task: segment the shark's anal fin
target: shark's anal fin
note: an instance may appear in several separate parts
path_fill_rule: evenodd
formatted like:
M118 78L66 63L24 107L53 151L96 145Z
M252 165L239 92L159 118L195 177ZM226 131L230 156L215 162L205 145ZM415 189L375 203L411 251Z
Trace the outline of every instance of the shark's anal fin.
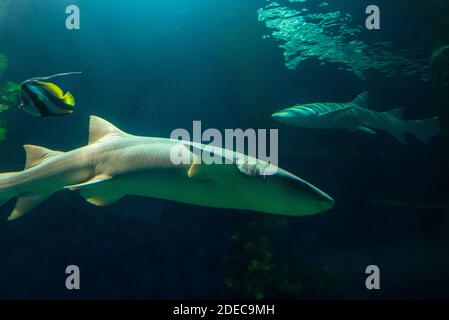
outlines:
M53 189L52 191L46 191L33 193L29 193L21 195L17 200L16 206L8 218L9 221L15 220L21 217L26 214L48 198L54 193Z
M26 154L26 162L25 169L28 169L38 165L51 158L55 156L63 153L64 152L54 151L43 147L31 145L24 145L24 147Z

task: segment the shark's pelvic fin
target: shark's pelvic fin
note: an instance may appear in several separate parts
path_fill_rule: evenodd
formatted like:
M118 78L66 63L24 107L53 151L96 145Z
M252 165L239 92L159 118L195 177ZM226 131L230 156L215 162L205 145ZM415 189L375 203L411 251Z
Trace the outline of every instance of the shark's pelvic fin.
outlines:
M28 169L38 165L42 163L52 157L59 154L62 154L62 152L56 151L51 150L43 147L31 145L24 145L24 147L26 154L26 162L25 169Z
M89 144L100 142L100 141L111 137L127 135L127 134L109 122L99 117L95 116L90 116L89 137Z
M352 102L354 104L360 107L365 108L369 108L368 101L368 92L364 91L366 92L364 92L355 98Z
M374 134L374 135L378 133L373 130L369 128L364 126L361 126L357 128L357 129L365 132L370 134Z
M88 187L107 181L112 179L112 177L106 174L100 174L91 179L86 182L80 184L63 187L66 189L70 189L68 190L74 191L82 189Z
M88 181L84 183L79 184L65 187L67 189L74 191L79 191L82 197L83 197L89 202L97 206L105 206L113 203L120 199L124 195L120 193L114 192L112 187L105 182L111 181L112 177L106 174L101 174L96 176Z

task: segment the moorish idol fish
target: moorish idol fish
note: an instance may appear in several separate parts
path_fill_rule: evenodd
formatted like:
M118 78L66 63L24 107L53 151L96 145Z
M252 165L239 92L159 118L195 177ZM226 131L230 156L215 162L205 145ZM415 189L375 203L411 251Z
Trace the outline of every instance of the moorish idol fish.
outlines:
M43 117L59 116L74 113L75 100L73 95L69 92L64 93L60 87L48 80L58 77L77 74L81 74L81 72L71 72L69 73L63 73L45 77L37 77L24 81L20 86L21 103L18 107L33 115Z

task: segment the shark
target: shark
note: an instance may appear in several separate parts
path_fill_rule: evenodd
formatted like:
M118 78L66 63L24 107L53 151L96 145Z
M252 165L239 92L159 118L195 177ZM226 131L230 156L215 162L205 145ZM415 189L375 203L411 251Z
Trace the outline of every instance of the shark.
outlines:
M276 112L271 116L279 122L291 125L314 129L340 129L352 131L363 131L370 134L377 134L376 129L386 131L403 144L406 144L406 133L409 133L416 137L424 143L428 143L431 138L439 134L439 122L438 117L420 120L404 120L402 116L404 109L399 108L386 112L378 112L370 109L368 103L368 93L364 92L351 101L344 103L321 103L299 104Z
M31 211L57 191L65 189L77 191L89 202L97 206L106 206L114 203L126 195L131 195L157 198L195 205L218 208L249 210L264 213L291 216L302 216L318 214L329 210L336 204L333 198L313 185L287 171L261 160L223 148L187 141L155 137L145 137L128 134L102 118L95 116L90 116L88 145L66 152L56 151L34 145L25 145L26 157L26 165L23 171L0 174L0 206L13 198L17 198L16 205L7 220L16 220ZM198 159L201 152L213 152L225 161L208 164ZM175 163L172 156L173 150L182 151L192 160ZM261 174L269 168L271 174Z

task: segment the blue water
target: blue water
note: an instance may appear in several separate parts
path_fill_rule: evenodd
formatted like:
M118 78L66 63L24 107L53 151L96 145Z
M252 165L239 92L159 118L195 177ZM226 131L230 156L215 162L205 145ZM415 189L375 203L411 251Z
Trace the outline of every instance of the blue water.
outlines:
M76 112L71 116L45 119L33 117L16 109L4 111L8 130L7 139L0 142L0 172L22 170L25 161L22 144L34 144L57 150L70 150L87 144L89 115L101 116L127 132L139 135L168 137L174 128L192 128L192 120L200 120L207 128L280 128L280 165L329 193L337 200L337 207L325 214L311 217L271 218L284 223L267 233L274 264L289 266L293 273L309 268L333 270L340 280L339 286L321 287L314 282L300 293L284 292L271 287L266 290L266 298L449 298L448 214L438 209L401 208L373 205L368 199L435 199L448 189L447 159L441 153L438 141L426 146L411 138L407 146L400 145L384 132L376 136L339 131L316 131L284 126L273 121L269 115L280 108L300 102L345 101L368 89L373 108L383 111L398 106L407 106L407 118L432 117L436 112L432 86L412 76L387 78L379 73L369 73L366 82L330 64L319 67L316 61L306 61L297 72L286 69L281 50L273 39L261 39L269 31L257 18L256 10L266 5L266 1L134 0L129 1L83 0L44 0L6 1L6 12L0 31L0 52L9 58L9 66L2 79L19 82L32 77L71 71L83 71L83 75L60 79L57 83L74 93L77 101ZM219 298L255 298L251 294L230 289L224 284L230 273L222 261L222 255L237 255L231 236L243 225L261 219L260 214L243 211L205 208L149 198L127 197L109 207L93 207L74 192L60 191L24 218L12 223L5 221L15 202L10 202L0 210L0 298ZM385 12L385 28L374 35L363 35L367 40L378 38L395 41L398 48L421 45L426 57L433 48L433 40L400 25L424 23L399 1L378 1ZM378 292L365 289L365 267L374 264L380 266L382 288ZM81 269L81 291L68 291L65 287L65 267L73 263ZM70 31L65 28L65 7L74 3L81 8L81 30ZM333 1L334 8L351 13L363 24L365 1ZM263 236L265 228L257 231Z

